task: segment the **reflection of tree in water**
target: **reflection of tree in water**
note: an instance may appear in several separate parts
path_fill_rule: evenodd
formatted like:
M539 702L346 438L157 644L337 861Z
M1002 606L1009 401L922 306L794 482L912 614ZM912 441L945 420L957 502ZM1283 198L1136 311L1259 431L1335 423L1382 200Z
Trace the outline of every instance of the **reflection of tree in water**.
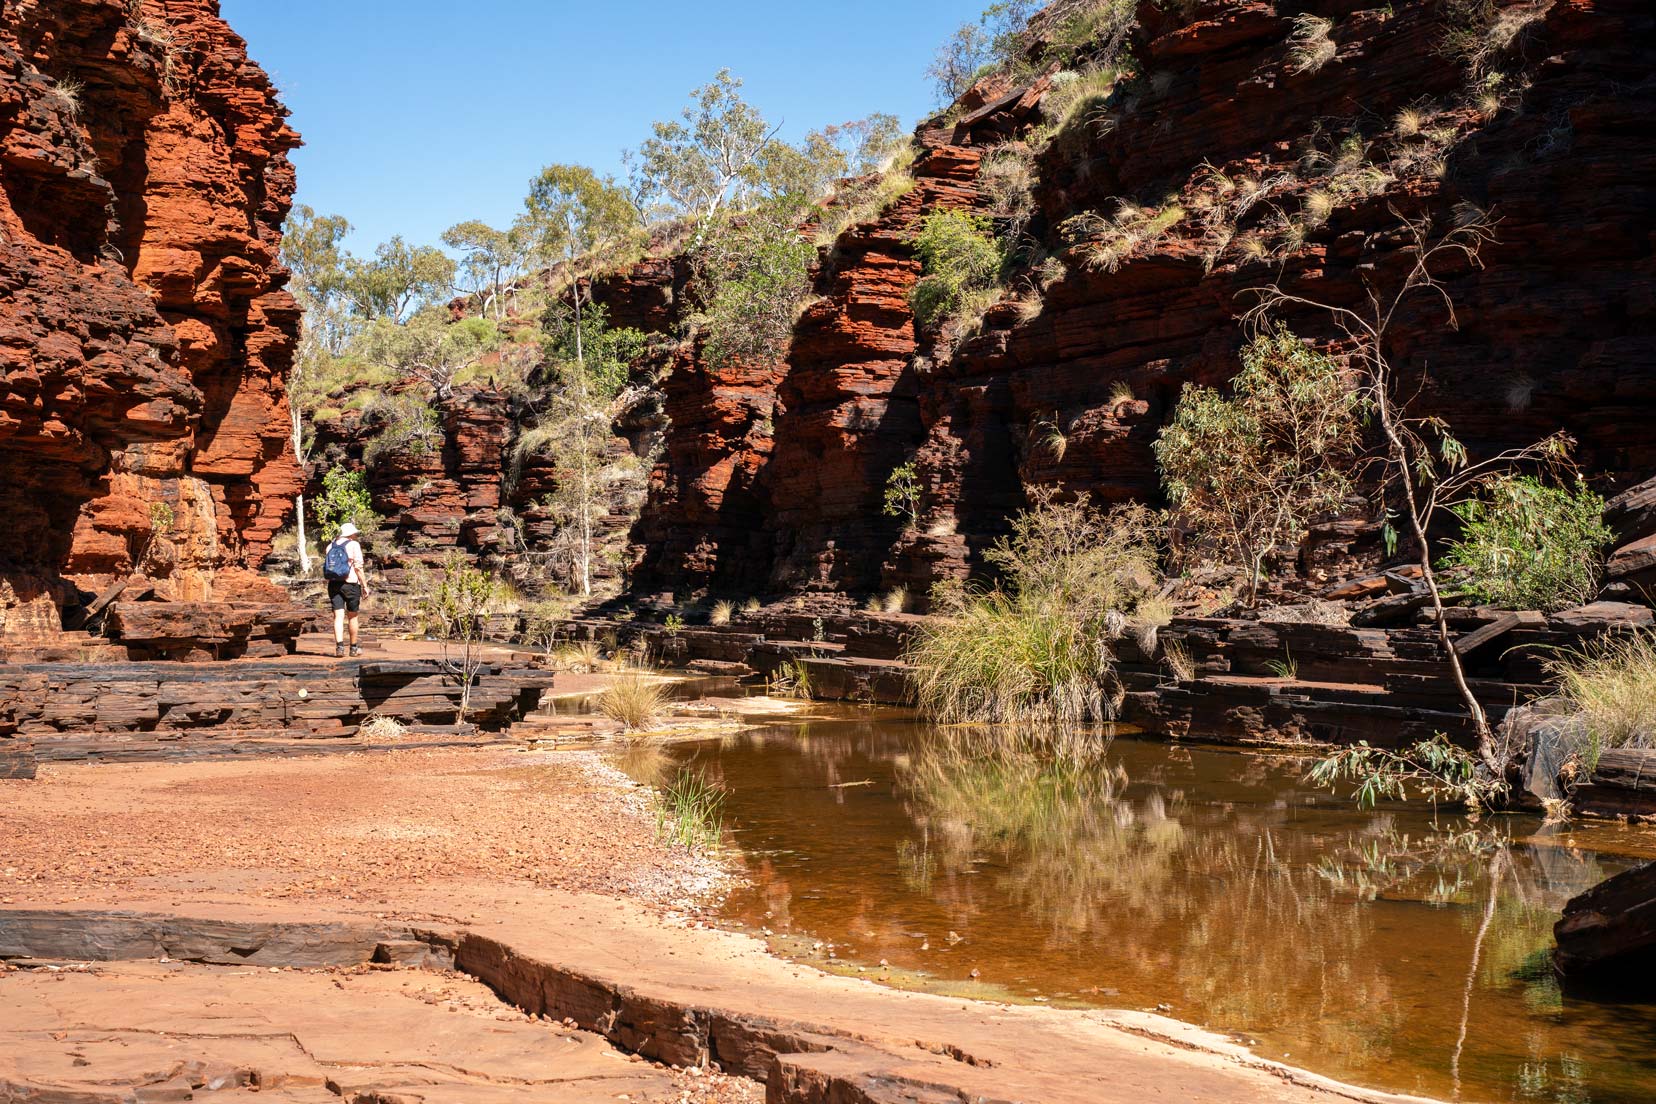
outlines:
M1641 1099L1604 1094L1605 1077L1625 1078L1648 1017L1623 1026L1560 995L1549 968L1550 927L1563 901L1621 866L1526 836L1535 822L1505 817L1475 825L1412 805L1364 813L1301 785L1296 760L1128 742L1063 758L970 730L836 722L815 727L798 743L777 729L777 747L757 756L751 734L726 746L740 757L741 784L764 796L777 846L800 848L805 858L752 856L756 895L779 928L798 922L858 962L890 957L894 964L958 979L980 964L986 981L1024 984L1047 995L1110 987L1128 1007L1167 1002L1181 1019L1245 1033L1324 1071L1433 1095L1447 1095L1459 1073L1465 1097L1566 1102ZM941 938L950 928L967 937L957 950Z
M1402 1048L1427 1048L1432 1066L1451 1062L1461 991L1434 994L1443 1014L1426 1024L1406 1022L1419 994L1398 993L1400 956L1426 929L1393 912L1388 930L1377 930L1374 903L1453 910L1458 937L1425 952L1475 972L1478 989L1521 987L1532 1014L1554 1012L1560 999L1550 972L1536 969L1550 946L1550 928L1564 899L1604 876L1597 863L1554 848L1516 848L1506 826L1478 826L1451 819L1406 832L1386 813L1354 823L1349 809L1301 823L1289 801L1195 804L1163 777L1149 783L1133 779L1107 749L1067 759L958 728L930 740L899 767L898 782L917 835L898 844L898 864L910 888L947 901L960 922L995 919L991 907L1009 903L1044 932L1047 950L1085 948L1108 984L1131 988L1138 999L1168 1000L1181 1016L1286 1039L1332 1056L1347 1069L1372 1069ZM1538 1023L1525 1079L1559 1088L1573 1083L1570 1058L1547 1057L1558 1042ZM1235 758L1236 782L1270 787L1273 770L1259 761ZM991 864L1002 902L984 902L975 880L952 877Z

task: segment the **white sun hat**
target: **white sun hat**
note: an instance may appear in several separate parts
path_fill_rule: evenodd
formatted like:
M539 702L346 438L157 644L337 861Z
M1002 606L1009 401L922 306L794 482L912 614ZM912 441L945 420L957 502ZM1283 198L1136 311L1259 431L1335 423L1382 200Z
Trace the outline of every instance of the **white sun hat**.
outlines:
M347 538L359 535L359 529L353 522L347 522L339 529L339 536Z

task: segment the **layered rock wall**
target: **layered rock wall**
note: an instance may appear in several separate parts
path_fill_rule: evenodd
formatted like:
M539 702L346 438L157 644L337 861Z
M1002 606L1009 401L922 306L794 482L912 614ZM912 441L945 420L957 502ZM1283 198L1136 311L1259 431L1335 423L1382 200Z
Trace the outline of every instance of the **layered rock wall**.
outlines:
M1038 122L1047 76L1024 88L979 87L953 117L917 134L916 188L874 222L850 227L822 258L814 302L803 313L785 363L712 370L689 358L669 381L667 445L637 537L641 592L864 590L960 576L1041 485L1107 502L1160 499L1151 445L1186 383L1223 384L1237 371L1243 316L1266 285L1338 306L1355 306L1398 285L1414 256L1404 220L1429 219L1437 235L1482 211L1493 229L1475 264L1449 259L1439 269L1458 327L1431 293L1410 299L1391 327L1390 357L1417 413L1443 416L1476 457L1533 441L1561 427L1579 439L1582 464L1600 490L1614 492L1656 471L1656 445L1641 428L1656 409L1656 152L1643 135L1656 128L1656 13L1636 0L1546 0L1492 7L1493 24L1471 26L1484 53L1473 62L1453 48L1473 6L1423 2L1365 9L1343 2L1280 7L1260 0L1223 0L1192 5L1141 4L1132 47L1136 74L1038 157L1029 236L1063 263L1057 279L1014 279L1010 295L952 355L939 355L936 334L916 332L906 296L920 272L910 243L924 213L947 207L990 206L975 183L981 158L996 145L1021 141ZM1314 532L1295 581L1313 588L1382 558L1374 508ZM1105 263L1060 238L1057 224L1086 210L1113 218L1124 205L1183 214ZM925 486L919 523L903 526L879 512L887 473L912 458ZM1299 310L1284 321L1337 351L1341 340L1322 311ZM1295 51L1296 17L1326 16L1328 45Z
M295 185L287 154L299 143L269 82L210 0L6 0L0 7L0 514L8 522L0 531L0 639L36 638L59 629L63 610L114 579L137 570L157 578L163 598L225 600L258 596L266 587L256 575L299 487L299 471L289 452L285 383L300 320L278 260L280 233Z

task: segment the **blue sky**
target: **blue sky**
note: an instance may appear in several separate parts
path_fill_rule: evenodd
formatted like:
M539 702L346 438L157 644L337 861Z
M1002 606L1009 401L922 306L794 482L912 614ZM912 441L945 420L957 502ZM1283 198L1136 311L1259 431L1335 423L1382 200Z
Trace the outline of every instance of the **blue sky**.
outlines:
M651 0L470 0L222 0L222 13L273 77L307 145L296 154L301 200L326 213L344 214L356 228L350 247L361 253L396 233L430 245L446 227L472 217L505 226L519 209L530 178L547 162L578 162L620 175L620 152L646 138L650 121L676 115L694 88L725 66L746 81L745 96L792 139L815 127L886 110L910 126L931 109L933 96L923 73L936 48L959 23L975 18L987 0L843 0L810 6L779 0L725 0L702 4Z

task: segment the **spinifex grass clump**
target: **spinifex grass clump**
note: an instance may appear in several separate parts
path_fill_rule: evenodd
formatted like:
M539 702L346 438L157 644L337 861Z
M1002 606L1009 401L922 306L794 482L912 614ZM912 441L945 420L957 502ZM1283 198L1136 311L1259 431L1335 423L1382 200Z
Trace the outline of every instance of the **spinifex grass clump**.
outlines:
M1656 747L1656 633L1643 631L1626 634L1607 635L1559 657L1549 665L1558 682L1560 694L1585 717L1586 746L1574 750L1592 770L1602 750L1624 747Z
M640 672L632 671L621 676L598 696L597 705L599 712L619 723L629 732L647 729L653 726L665 708L668 696L663 685Z
M1106 514L1091 507L1084 495L1072 503L1058 503L1049 492L1014 521L1014 531L985 555L1003 573L1003 586L989 591L962 591L938 595L946 616L918 630L908 653L918 704L927 715L947 723L1028 721L1072 725L1107 719L1111 711L1105 685L1111 666L1112 621L1124 621L1153 589L1156 576L1156 543L1152 515L1141 507L1123 507Z
M656 835L659 840L680 845L693 853L714 847L721 840L725 794L723 786L699 772L683 770L659 789L655 802Z

